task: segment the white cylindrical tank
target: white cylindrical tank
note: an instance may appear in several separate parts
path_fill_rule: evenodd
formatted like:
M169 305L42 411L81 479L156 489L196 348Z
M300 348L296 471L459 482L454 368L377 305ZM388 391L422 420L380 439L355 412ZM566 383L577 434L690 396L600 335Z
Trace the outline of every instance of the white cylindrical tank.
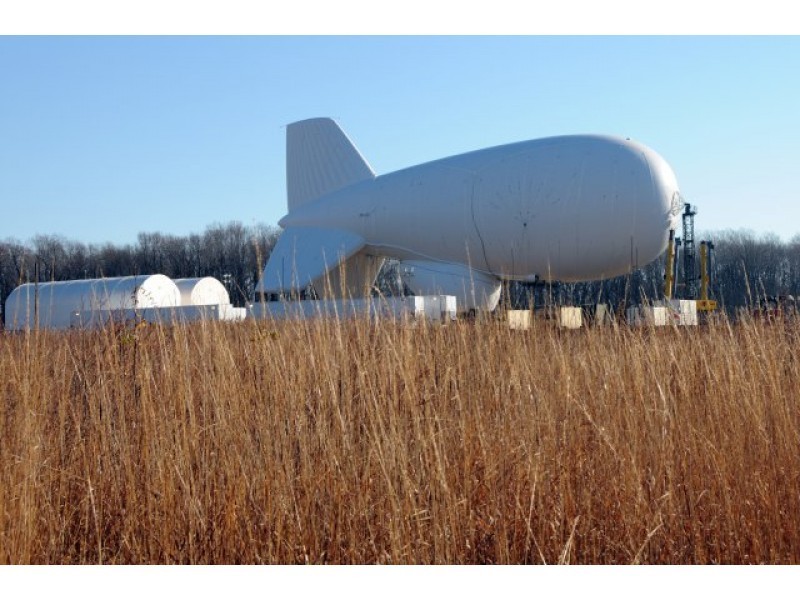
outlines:
M181 294L174 282L163 274L38 283L38 324L40 328L65 329L70 327L72 316L75 312L95 310L134 309L156 307L173 307L181 305ZM8 331L35 327L36 303L36 284L28 283L18 287L8 296L5 306L5 325Z
M174 282L180 291L181 297L181 304L185 306L190 305L226 305L230 304L230 298L228 293L223 284L215 278L211 277L204 277L200 278L194 278L176 279Z

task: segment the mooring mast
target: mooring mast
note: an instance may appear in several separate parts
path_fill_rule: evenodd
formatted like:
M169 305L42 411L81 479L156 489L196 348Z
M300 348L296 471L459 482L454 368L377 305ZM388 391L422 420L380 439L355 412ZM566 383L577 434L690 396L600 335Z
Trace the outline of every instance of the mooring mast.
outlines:
M696 209L692 208L692 204L686 203L684 206L684 212L682 216L683 228L683 267L684 297L687 299L697 299L697 285L696 262L694 235L694 218L697 213Z

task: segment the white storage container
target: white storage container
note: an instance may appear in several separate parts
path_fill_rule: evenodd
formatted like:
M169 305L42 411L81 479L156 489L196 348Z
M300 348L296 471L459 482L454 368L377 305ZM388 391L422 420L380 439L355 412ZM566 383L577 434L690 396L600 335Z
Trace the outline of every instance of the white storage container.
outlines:
M571 307L561 306L558 311L558 323L560 327L570 329L579 329L582 325L582 309L579 307Z
M635 306L627 309L626 316L628 323L633 326L649 326L656 327L668 325L667 308L663 306Z
M697 301L695 300L674 299L669 301L666 305L668 309L668 319L672 324L682 326L695 326L698 324Z
M154 307L178 307L181 302L180 292L172 280L161 274L151 275L39 283L38 285L29 283L18 287L7 298L5 308L5 325L8 330L35 328L38 311L38 326L45 329L65 329L70 327L73 314L84 311L135 309ZM38 310L36 299L38 292Z

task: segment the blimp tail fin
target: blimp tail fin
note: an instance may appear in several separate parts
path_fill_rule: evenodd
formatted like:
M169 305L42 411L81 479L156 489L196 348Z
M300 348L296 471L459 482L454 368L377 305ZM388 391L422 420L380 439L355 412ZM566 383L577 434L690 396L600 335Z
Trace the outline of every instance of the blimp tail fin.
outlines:
M315 118L289 124L287 128L286 168L288 208L289 212L301 205L329 193L358 182L375 178L374 172L355 146L335 121L328 118Z
M325 295L324 282L333 289L335 295L341 285L353 286L356 282L349 279L361 272L365 278L372 272L373 262L359 254L366 244L362 237L350 232L341 230L307 227L288 227L281 235L271 254L260 281L256 287L256 301L259 294L289 294L305 290L309 286L313 286L319 295ZM355 269L351 276L344 279L339 278L340 269L343 265Z

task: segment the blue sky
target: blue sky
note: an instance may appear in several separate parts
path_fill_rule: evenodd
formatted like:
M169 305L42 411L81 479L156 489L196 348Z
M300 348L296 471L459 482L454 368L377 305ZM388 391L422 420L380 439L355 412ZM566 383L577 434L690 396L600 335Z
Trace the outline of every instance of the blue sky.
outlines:
M331 116L338 121L379 174L440 157L497 144L567 133L607 133L632 137L654 148L673 166L686 199L699 207L698 230L750 229L758 233L774 232L786 240L800 232L797 174L800 169L800 37L278 37L0 37L0 238L28 239L37 233L58 234L85 242L133 242L141 230L180 234L200 232L213 222L276 223L285 211L284 139L286 123L310 117Z

